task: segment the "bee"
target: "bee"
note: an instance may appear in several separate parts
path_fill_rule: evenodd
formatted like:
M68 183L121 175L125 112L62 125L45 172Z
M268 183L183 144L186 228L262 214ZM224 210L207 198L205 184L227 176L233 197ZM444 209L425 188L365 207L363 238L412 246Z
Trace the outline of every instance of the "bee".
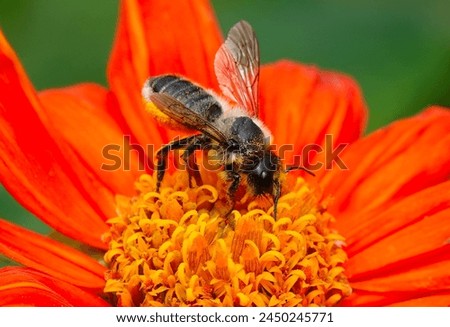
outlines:
M231 212L235 204L235 195L243 178L245 178L248 190L254 196L268 195L273 198L275 219L277 212L277 205L281 192L280 175L290 170L304 168L298 167L283 168L279 156L274 152L270 142L271 136L270 132L258 117L259 97L258 89L260 68L259 45L254 31L250 24L245 21L240 21L231 28L226 39L216 54L214 64L216 75L222 94L237 105L233 105L213 92L177 75L163 75L150 78L146 81L142 90L144 101L150 102L157 108L157 112L151 112L164 123L177 128L182 128L198 132L191 136L175 140L161 148L156 154L157 190L159 189L165 173L169 151L183 149L182 158L187 165L190 185L193 177L199 185L200 179L194 156L195 151L200 150L207 152L213 149L221 160L225 177L229 184L227 194Z

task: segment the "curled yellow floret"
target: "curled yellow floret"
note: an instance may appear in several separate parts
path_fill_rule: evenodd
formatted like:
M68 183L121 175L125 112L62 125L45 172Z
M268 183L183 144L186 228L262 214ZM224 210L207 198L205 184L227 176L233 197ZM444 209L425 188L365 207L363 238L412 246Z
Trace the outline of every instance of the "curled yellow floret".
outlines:
M289 192L279 199L277 220L273 216L273 207L249 196L244 196L230 215L223 217L220 208L226 206L225 189L218 184L189 188L182 172L175 172L163 186L159 192L155 192L155 179L149 175L142 175L136 185L140 195L133 198L119 197L117 201L118 216L109 220L112 229L104 236L111 246L103 258L109 266L105 291L115 296L119 304L125 306L324 306L335 305L351 293L343 266L347 258L340 246L344 239L329 227L333 217L324 210L304 180L298 177Z

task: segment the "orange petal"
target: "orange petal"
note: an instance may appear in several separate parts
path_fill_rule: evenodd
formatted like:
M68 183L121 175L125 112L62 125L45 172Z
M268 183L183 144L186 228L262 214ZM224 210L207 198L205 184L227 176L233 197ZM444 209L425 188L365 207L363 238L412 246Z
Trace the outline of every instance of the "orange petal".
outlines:
M100 235L108 228L101 218L102 212L98 209L88 204L92 195L86 192L79 179L90 180L91 175L79 161L79 157L69 148L62 150L62 141L55 138L58 134L48 120L36 95L34 90L13 51L2 34L0 32L0 128L2 135L0 142L0 180L8 191L26 208L56 229L64 234L97 247L105 246L100 240Z
M87 171L91 172L99 183L94 192L104 189L105 197L118 194L135 195L134 183L139 176L138 167L138 158L135 151L130 151L125 140L123 131L111 117L109 112L108 91L102 87L94 84L81 84L75 86L59 89L47 90L40 93L39 97L53 125L57 127L64 139L77 154ZM100 204L106 216L114 216L114 208L110 200ZM115 160L109 159L108 155L115 155ZM145 171L145 166L142 165L141 170ZM111 150L106 153L106 148Z
M383 241L383 239L402 231L411 227L429 220L431 216L450 207L450 181L448 181L431 187L411 195L401 200L389 207L379 213L371 213L363 214L358 216L357 222L345 229L341 228L338 230L346 235L346 250L349 256L354 256L363 251L377 242ZM430 240L425 241L427 245L438 246L447 239L445 238L450 236L450 232L447 236L445 232L450 227L444 226L444 229L438 230L438 226L433 225L429 225L425 228L431 228L430 233ZM449 223L448 218L444 222ZM441 235L440 239L437 235Z
M101 265L90 257L74 249L42 235L32 232L8 222L4 220L0 219L0 252L11 259L24 265L38 270L62 280L81 287L97 289L102 289L104 285L104 273L106 268Z
M435 307L440 306L448 306L450 303L450 291L436 292L427 292L422 294L407 292L399 292L385 293L369 292L357 290L354 290L351 296L345 299L340 305L352 307L357 306L373 307L386 306L392 306L396 307L405 306L428 307L431 306Z
M111 88L117 97L123 116L139 142L145 144L151 142L158 147L163 140L167 140L164 129L157 127L146 112L142 104L141 91L144 81L150 76L154 76L165 73L174 73L183 75L207 87L217 88L213 66L214 56L222 41L221 35L213 12L207 0L172 1L159 0L147 1L130 0L121 2L119 22L116 38L108 68L108 78Z
M324 147L325 134L333 134L333 144L352 142L359 138L365 126L367 111L359 88L351 78L334 72L322 71L313 66L307 66L284 60L273 64L263 66L261 72L261 111L260 116L272 132L276 143L280 145L295 145L294 152L284 154L286 163L291 165L292 156L301 154L302 148L308 144L315 144Z
M450 304L450 292L445 292L447 293L434 295L425 296L418 298L416 298L399 302L392 304L392 306L401 307L399 306L418 307L442 307L447 306L447 308Z
M348 168L346 171L334 170L322 178L321 183L326 193L335 197L331 210L339 217L338 223L340 228L347 230L351 229L345 224L358 224L355 218L368 211L385 208L403 198L420 190L446 180L450 174L450 157L447 152L450 147L450 111L444 108L432 107L423 113L414 117L396 122L385 128L379 130L349 146L341 157Z
M440 210L435 213L431 212L413 221L408 225L398 231L388 235L359 252L350 256L347 269L347 273L354 278L362 278L366 279L378 276L382 272L389 269L389 273L400 272L404 270L410 269L418 264L426 264L430 260L435 259L436 251L442 251L443 247L448 247L448 241L450 238L450 208Z
M370 214L358 216L360 225L353 230L347 230L348 245L347 250L349 256L346 271L356 296L347 301L347 305L414 305L438 305L447 298L441 294L450 292L450 246L448 242L450 238L450 181L429 188L405 198L386 210L371 217Z
M54 306L74 306L81 307L108 306L110 305L98 296L67 283L28 268L10 267L0 268L0 306L39 306L43 307Z
M408 292L418 295L428 292L444 291L450 291L450 277L449 273L450 265L450 256L448 252L450 248L448 244L443 250L428 253L419 258L407 260L393 264L377 271L376 273L350 277L350 282L353 289L373 292L384 293L402 292L406 294ZM348 274L352 274L355 263L351 262Z

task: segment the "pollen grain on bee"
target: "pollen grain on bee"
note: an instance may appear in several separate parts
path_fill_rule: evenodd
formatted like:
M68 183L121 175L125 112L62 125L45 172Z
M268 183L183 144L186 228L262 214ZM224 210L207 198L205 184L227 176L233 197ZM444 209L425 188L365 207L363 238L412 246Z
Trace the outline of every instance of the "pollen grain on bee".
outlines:
M345 170L349 170L341 156L349 143L344 143L334 144L332 134L326 134L321 144L313 143L306 144L301 147L295 146L293 144L271 145L271 150L275 151L285 166L301 166L312 172L323 169L328 170L336 169ZM142 145L137 143L132 142L132 138L128 135L123 136L122 144L107 144L101 149L101 153L103 160L99 169L106 171L110 171L125 170L123 171L135 170L144 172L154 170L155 166L155 159L158 152L159 148L153 144ZM198 170L198 164L200 163L204 169L212 171L219 171L223 169L222 163L226 161L226 156L231 156L240 157L239 149L233 148L227 149L213 144L203 150L204 155L201 160L184 160L182 155L183 151L183 139L179 138L181 146L179 150L174 150L173 159L169 163L178 170Z

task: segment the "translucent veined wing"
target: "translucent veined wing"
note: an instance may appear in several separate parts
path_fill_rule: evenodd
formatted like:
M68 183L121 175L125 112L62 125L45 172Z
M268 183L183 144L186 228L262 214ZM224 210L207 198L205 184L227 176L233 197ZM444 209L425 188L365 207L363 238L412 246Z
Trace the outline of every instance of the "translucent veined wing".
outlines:
M241 21L232 27L229 32L226 40L219 49L216 55L214 64L216 76L223 94L236 102L247 111L249 115L253 117L258 116L259 102L259 90L258 92L260 59L259 56L259 46L253 29L250 24L245 21Z
M160 93L155 93L150 95L150 99L159 110L180 124L190 129L199 131L222 144L227 144L227 137L215 126L213 124L197 113L188 108L176 99L166 94Z

